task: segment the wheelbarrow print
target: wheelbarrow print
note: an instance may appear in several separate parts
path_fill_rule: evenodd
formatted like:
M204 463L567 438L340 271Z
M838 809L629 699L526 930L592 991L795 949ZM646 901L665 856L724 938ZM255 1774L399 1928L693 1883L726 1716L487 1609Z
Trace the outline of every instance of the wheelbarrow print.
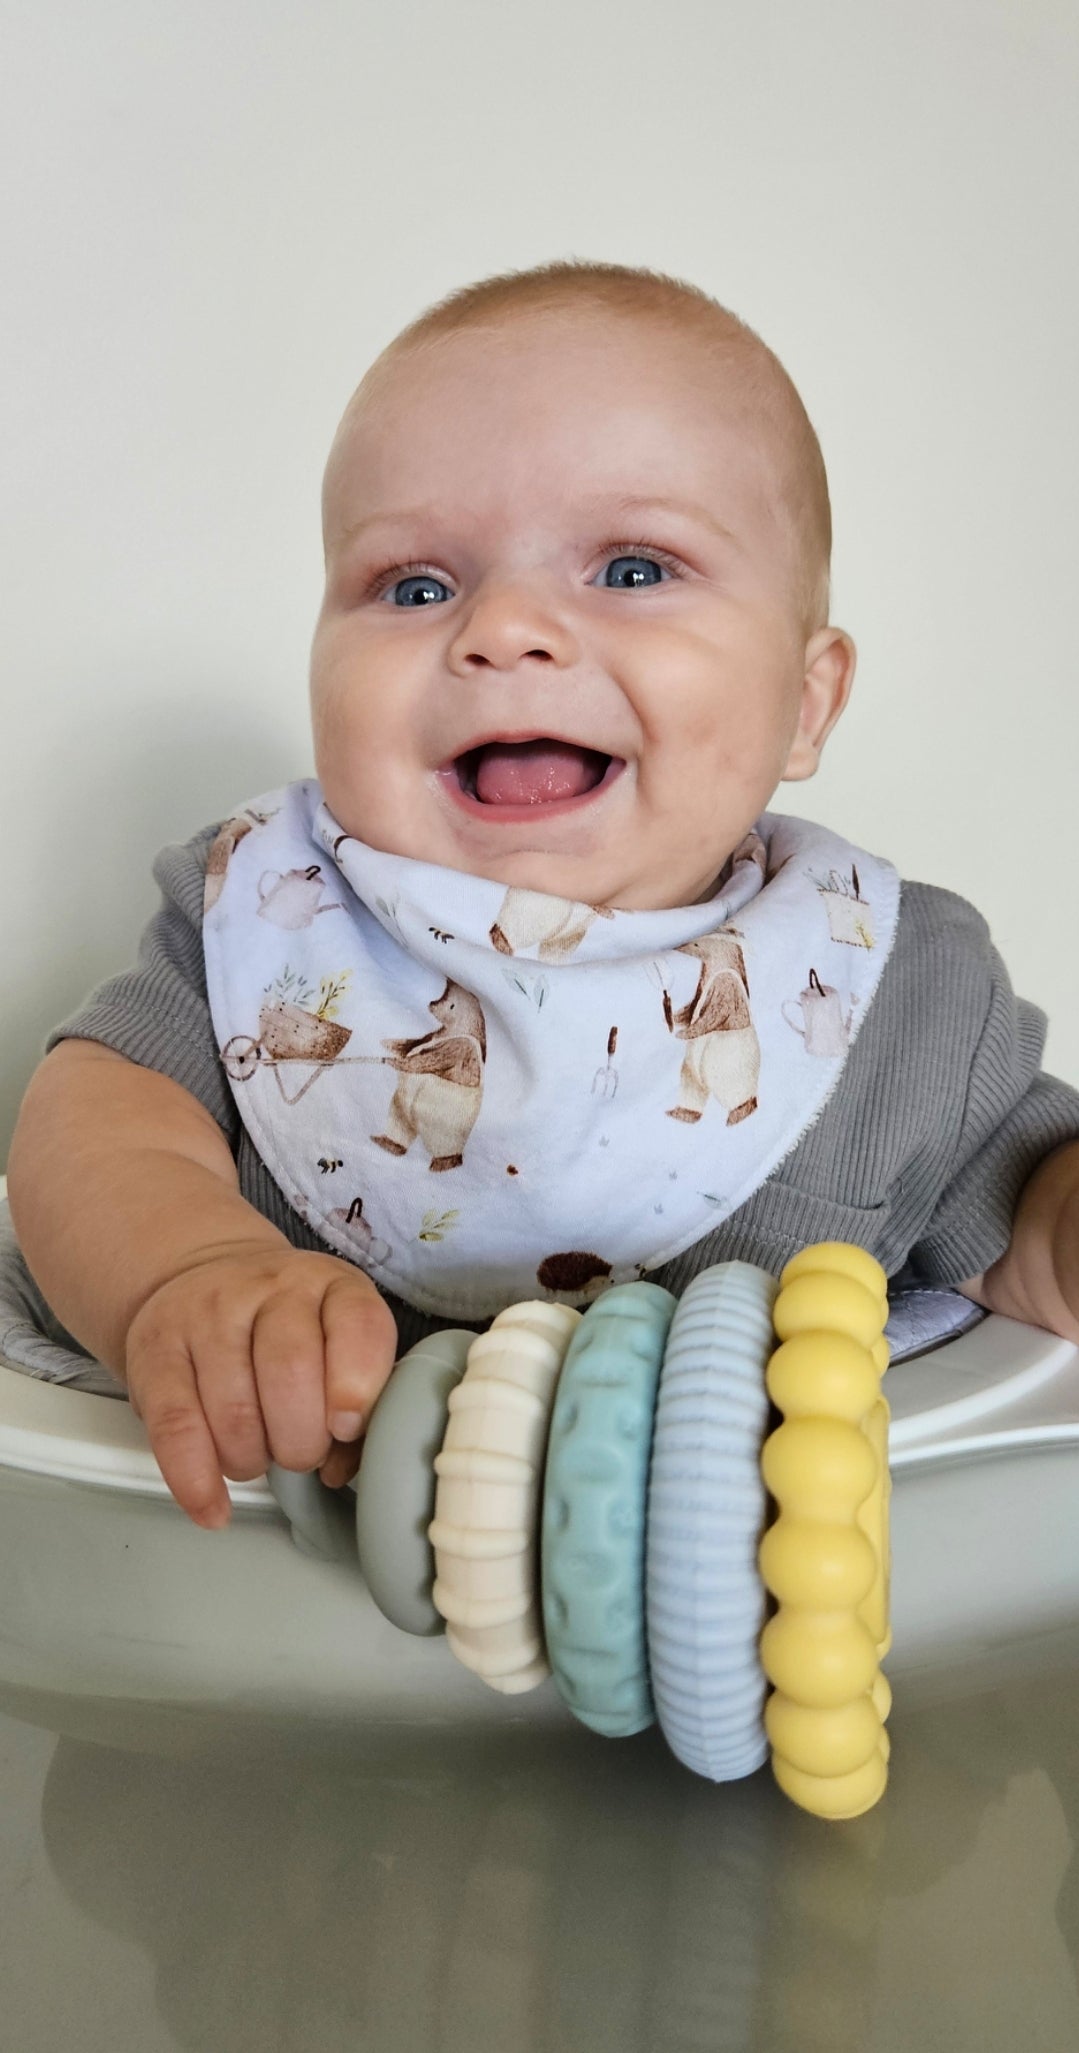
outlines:
M220 1053L229 1079L238 1082L247 1081L261 1065L272 1070L283 1100L290 1105L298 1103L323 1070L340 1062L384 1065L389 1058L376 1055L343 1056L342 1052L351 1038L352 1030L296 1004L280 1001L260 1009L258 1037L232 1036ZM286 1088L282 1073L283 1065L294 1065L311 1071L292 1094Z

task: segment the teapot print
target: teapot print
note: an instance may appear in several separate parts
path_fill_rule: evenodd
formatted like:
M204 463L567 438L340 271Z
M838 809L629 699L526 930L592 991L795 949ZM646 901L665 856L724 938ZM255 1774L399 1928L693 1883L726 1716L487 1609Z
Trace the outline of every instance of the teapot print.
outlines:
M264 871L258 882L259 915L284 929L294 931L310 925L316 915L345 908L338 902L322 906L318 902L326 885L319 864L312 864L303 869L293 869L285 873L270 869Z
M784 1001L781 1009L788 1025L803 1038L806 1051L809 1055L830 1058L843 1055L848 1047L853 1007L844 1018L841 996L835 988L822 983L815 969L811 968L809 983L796 1001ZM800 1012L800 1019L791 1018L791 1012Z

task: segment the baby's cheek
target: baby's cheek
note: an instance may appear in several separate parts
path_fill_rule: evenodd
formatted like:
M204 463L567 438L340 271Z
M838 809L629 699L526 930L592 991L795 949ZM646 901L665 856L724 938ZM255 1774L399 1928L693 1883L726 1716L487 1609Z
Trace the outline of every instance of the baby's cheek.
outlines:
M316 750L326 758L366 756L378 744L377 699L369 690L361 668L346 648L323 649L312 663L311 684L311 717Z
M695 708L677 723L677 775L684 793L714 788L717 779L739 778L744 774L747 756L751 753L744 719L736 713L714 706Z
M312 727L316 772L331 809L339 820L353 832L357 831L354 816L365 806L365 768L369 777L373 751L371 738L366 732L362 709L354 693L342 688L332 679L327 679L320 690L312 693Z
M420 797L411 773L384 738L372 733L353 718L353 709L346 703L331 709L320 734L316 733L315 768L330 811L348 834L390 853L411 854Z
M311 716L316 768L321 782L328 795L330 785L346 766L350 748L349 726L344 705L340 697L329 692L312 693Z

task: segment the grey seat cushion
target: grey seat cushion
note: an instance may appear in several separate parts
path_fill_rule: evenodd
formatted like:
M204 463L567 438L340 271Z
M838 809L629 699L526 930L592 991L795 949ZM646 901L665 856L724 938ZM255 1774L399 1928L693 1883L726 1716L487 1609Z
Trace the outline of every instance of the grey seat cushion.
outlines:
M126 1391L109 1370L89 1355L55 1318L31 1276L17 1242L6 1197L0 1200L0 1355L7 1364L39 1379L126 1401Z

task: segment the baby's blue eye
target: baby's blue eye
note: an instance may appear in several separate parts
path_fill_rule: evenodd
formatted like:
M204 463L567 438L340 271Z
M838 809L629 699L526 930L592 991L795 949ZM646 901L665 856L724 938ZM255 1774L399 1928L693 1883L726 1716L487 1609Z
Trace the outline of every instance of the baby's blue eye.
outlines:
M600 575L606 589L638 589L654 585L670 574L658 560L646 555L624 554L611 557ZM412 609L438 603L451 595L444 581L427 571L405 575L384 588L380 596L401 609ZM616 573L618 582L609 581L610 572Z
M652 558L634 555L624 555L612 558L605 567L605 574L622 566L631 566L632 576L628 582L617 584L607 584L606 589L636 589L662 581L663 567ZM655 576L642 577L640 573L642 569L649 572L654 572Z
M446 595L447 588L443 582L430 574L424 573L404 577L388 588L384 596L393 598L394 603L406 607L424 606L438 600L434 588ZM399 600L396 595L403 592L405 596Z

